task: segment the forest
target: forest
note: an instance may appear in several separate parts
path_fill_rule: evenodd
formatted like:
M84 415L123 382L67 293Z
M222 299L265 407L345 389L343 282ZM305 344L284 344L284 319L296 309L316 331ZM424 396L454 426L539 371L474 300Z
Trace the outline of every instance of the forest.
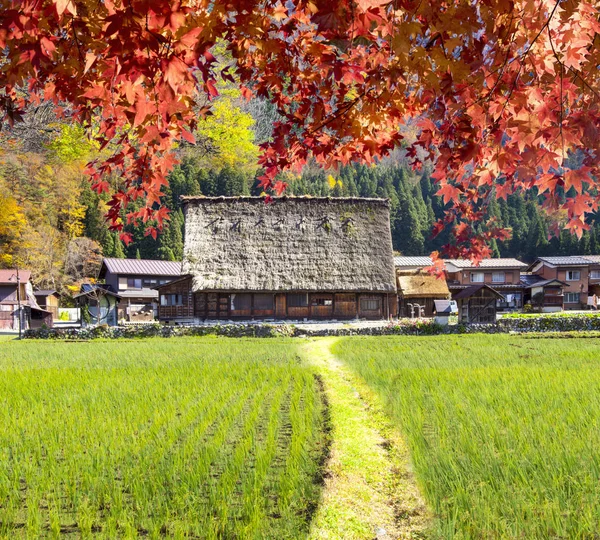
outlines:
M214 109L214 114L200 122L196 134L197 144L182 145L178 150L180 163L171 172L163 203L170 211L170 219L155 239L148 234L147 223L127 223L124 229L134 237L130 245L124 245L116 231L111 231L104 218L111 195L119 189L119 177L109 178L110 191L99 194L93 190L85 173L86 164L102 154L77 125L57 121L48 108L38 108L15 130L3 131L0 148L0 266L18 265L32 269L35 286L67 292L84 280L95 277L102 257L180 260L183 252L183 216L180 199L181 195L260 195L257 166L258 144L267 138L272 121L268 107L257 103L244 104L234 92L225 92ZM314 164L305 167L301 174L285 176L288 195L382 197L390 200L393 247L399 253L406 255L424 255L440 249L451 240L445 231L434 238L431 233L434 222L443 217L444 205L428 169L415 173L409 166L401 148L376 165L348 165L336 171L327 171ZM510 195L506 200L491 198L488 217L495 217L499 225L513 230L511 238L503 242L492 240L493 256L498 257L515 257L527 262L544 255L592 254L600 252L600 219L596 218L580 240L564 229L559 236L550 238L551 220L541 208L534 192Z

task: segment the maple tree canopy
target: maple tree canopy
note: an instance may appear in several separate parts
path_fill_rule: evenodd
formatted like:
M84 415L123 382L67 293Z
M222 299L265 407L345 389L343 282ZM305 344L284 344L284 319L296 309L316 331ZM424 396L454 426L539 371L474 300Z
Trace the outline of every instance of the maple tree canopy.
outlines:
M279 194L286 188L277 173L303 165L311 157L328 167L355 161L373 162L402 143L402 124L418 125L420 135L407 146L417 168L427 159L436 165L433 176L448 207L445 220L435 228L453 227L456 244L448 247L451 256L488 256L487 241L508 234L486 219L486 205L492 197L504 197L518 190L536 190L546 208L576 234L586 230L585 215L598 209L600 133L600 44L599 1L570 0L248 0L3 0L0 15L0 45L3 49L0 106L10 122L19 121L28 105L49 98L94 132L102 147L117 149L88 167L95 190L105 191L110 173L122 178L122 189L112 198L108 215L114 228L122 231L121 212L132 200L143 197L146 204L127 218L160 224L169 216L159 202L168 173L174 164L177 141L194 141L195 119L210 112L210 98L216 97L219 78L240 83L244 97L258 96L272 101L280 115L271 141L261 146L262 186ZM228 60L217 60L212 52L216 43L225 43Z

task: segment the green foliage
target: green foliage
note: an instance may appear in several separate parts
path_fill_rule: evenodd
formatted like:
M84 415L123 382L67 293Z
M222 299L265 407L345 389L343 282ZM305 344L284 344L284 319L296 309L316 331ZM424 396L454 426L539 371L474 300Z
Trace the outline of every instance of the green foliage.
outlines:
M250 114L243 112L236 102L239 98L239 91L234 89L224 89L212 107L212 114L203 119L199 120L196 132L200 137L208 141L212 149L203 160L206 168L218 170L226 167L246 172L254 172L257 166L258 154L258 148L254 143L254 134L252 130L255 121Z
M96 150L97 146L88 139L82 126L78 124L71 124L60 124L60 135L52 140L48 145L51 158L60 163L70 163L85 160Z
M407 437L418 480L438 519L439 536L446 538L592 538L600 528L600 515L597 502L598 464L600 457L600 402L597 391L600 380L598 365L599 338L535 339L526 337L474 335L419 338L360 338L341 340L332 351L351 366L385 402L388 412Z

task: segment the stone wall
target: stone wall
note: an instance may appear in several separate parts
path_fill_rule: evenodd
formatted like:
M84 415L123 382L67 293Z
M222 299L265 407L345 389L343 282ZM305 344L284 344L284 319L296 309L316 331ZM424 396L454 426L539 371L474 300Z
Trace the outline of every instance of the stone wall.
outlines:
M416 320L402 320L378 327L338 327L313 329L299 328L293 325L245 324L222 324L195 326L168 326L156 324L152 325L117 327L102 326L79 329L62 329L58 328L27 330L24 337L30 339L58 339L75 340L162 337L191 336L201 336L212 335L234 337L302 337L368 335L432 335L476 333L510 333L600 331L600 316L568 316L554 317L546 316L534 317L530 317L500 319L496 324L465 325L461 324L451 325L440 325L430 319Z

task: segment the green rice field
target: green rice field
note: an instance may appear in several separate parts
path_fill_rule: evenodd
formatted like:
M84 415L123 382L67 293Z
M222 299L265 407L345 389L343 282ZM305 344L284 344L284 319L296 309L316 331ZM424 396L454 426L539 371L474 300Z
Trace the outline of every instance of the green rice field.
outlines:
M321 340L281 339L185 338L72 342L0 340L0 538L321 538L375 538L384 512L389 538L505 539L598 538L600 519L600 336L563 336L456 335L423 337L353 337ZM401 464L403 447L410 467ZM418 520L403 507L420 512ZM403 505L403 497L412 497L410 505Z
M600 528L600 338L567 339L478 335L417 338L359 338L337 341L332 352L352 367L383 400L386 411L406 437L419 484L436 517L435 535L445 538L597 538Z
M288 538L307 533L311 513L318 502L320 468L324 457L323 400L314 371L299 361L289 341L217 340L208 338L125 342L2 342L0 346L0 538L78 537L96 535L108 538L145 536L157 537Z

